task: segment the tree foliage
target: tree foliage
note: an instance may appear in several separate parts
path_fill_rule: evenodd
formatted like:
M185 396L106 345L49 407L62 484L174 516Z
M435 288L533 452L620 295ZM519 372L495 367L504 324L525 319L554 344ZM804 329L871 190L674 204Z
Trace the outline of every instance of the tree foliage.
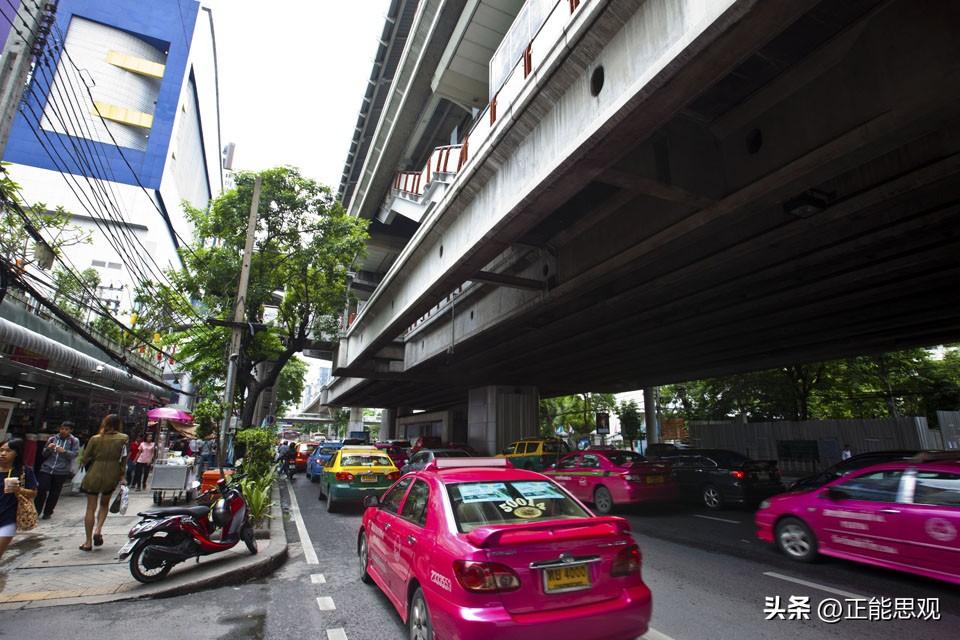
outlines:
M539 405L539 413L541 433L546 436L555 436L557 427L564 427L572 430L579 435L590 434L596 427L596 412L615 411L617 406L616 401L613 394L598 393L585 393L575 395L541 399Z
M622 402L618 405L616 410L620 423L622 437L628 444L628 448L632 448L634 441L641 437L644 418L640 411L636 401L631 400Z
M757 372L719 377L661 387L662 412L669 417L683 417L689 420L728 420L736 416L744 416L750 421L874 418L898 416L934 416L936 409L960 409L960 348L947 346L941 353L926 349L916 349L817 363L798 365Z
M250 425L257 399L266 388L274 386L288 362L312 341L338 334L338 319L347 299L347 275L350 264L364 251L367 223L347 214L328 188L302 176L295 168L283 167L260 172L263 180L246 307L245 321L263 324L267 308L276 311L267 331L244 331L239 355L236 400L241 409L241 425ZM156 283L153 296L141 295L139 316L142 326L166 330L165 344L176 344L180 364L205 393L216 393L225 377L231 329L216 327L199 330L181 326L177 318L186 316L185 299L192 299L202 314L225 320L233 319L255 173L243 172L236 175L236 187L214 200L206 211L184 204L196 238L190 249L181 253L185 268L168 274L175 291Z
M283 417L289 409L295 406L300 400L303 394L308 366L302 359L295 357L290 359L280 372L275 389L276 405L276 417Z

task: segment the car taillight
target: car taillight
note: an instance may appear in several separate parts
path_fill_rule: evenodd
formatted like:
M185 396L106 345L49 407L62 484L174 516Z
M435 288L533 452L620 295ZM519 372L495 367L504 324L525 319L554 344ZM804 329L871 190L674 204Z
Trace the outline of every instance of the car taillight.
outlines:
M337 481L354 481L354 474L347 472L337 472L335 477Z
M730 472L730 475L735 478L735 479L740 480L744 479L746 475L744 471L740 470L735 470Z
M513 570L506 566L498 563L457 560L453 564L455 577L461 586L467 591L483 593L506 592L513 591L520 588L520 579Z
M614 577L621 577L635 574L639 574L641 566L641 555L637 545L633 545L620 551L617 555L612 565L611 574Z
M642 477L638 475L628 474L624 474L623 479L630 482L640 482L642 479Z
M395 472L391 472L387 474L387 478L390 482L395 481L399 479L401 475L399 471Z

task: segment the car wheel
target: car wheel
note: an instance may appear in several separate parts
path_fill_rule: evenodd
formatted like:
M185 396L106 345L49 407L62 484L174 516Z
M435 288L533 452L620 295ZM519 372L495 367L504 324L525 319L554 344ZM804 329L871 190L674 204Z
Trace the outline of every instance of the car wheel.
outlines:
M710 509L720 509L723 505L723 500L719 489L715 485L707 484L702 489L702 498L705 506Z
M309 479L311 483L315 483L319 482L319 477L314 474L311 474L307 476Z
M785 518L776 525L775 532L775 541L778 548L791 559L803 562L812 562L818 554L818 545L815 535L803 521L795 518Z
M325 499L325 495L323 485L321 481L319 489L318 500L322 501Z
M593 501L596 513L600 515L606 515L612 510L614 503L611 493L606 487L601 486L596 488Z
M409 636L410 640L434 640L431 618L422 590L418 587L412 597L408 616Z
M326 508L327 512L332 513L336 511L337 507L336 503L333 498L332 491L328 491L326 497Z
M368 548L365 533L361 533L358 548L358 552L361 570L361 581L366 584L372 584L373 580L368 572L369 563L368 552Z

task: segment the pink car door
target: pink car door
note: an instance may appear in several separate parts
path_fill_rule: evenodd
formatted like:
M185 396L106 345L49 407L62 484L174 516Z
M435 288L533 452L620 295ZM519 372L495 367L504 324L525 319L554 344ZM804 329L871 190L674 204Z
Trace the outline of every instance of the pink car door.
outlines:
M396 602L405 603L405 592L397 588L396 565L396 557L399 552L395 528L399 526L401 519L399 515L400 508L406 493L413 481L413 477L405 477L383 496L375 520L377 531L371 531L369 543L370 564L374 564L385 582L385 590L388 596Z
M816 533L822 545L867 559L891 563L904 563L907 554L900 537L903 526L902 520L904 504L897 502L904 469L894 469L866 473L843 481L819 493L820 512L810 519L816 521Z
M901 534L906 546L911 565L941 578L946 574L955 580L960 580L960 473L931 470L918 470L914 479L908 475L906 485L913 485L912 502L902 505L901 520L903 526Z
M560 460L555 471L550 471L546 474L553 478L560 485L577 498L581 498L581 491L579 485L581 469L580 466L580 458L582 454L577 453L568 456Z
M395 550L391 563L392 571L392 578L395 582L395 593L406 594L408 582L413 575L430 575L425 570L433 538L426 530L430 492L427 483L421 479L417 479L410 488L402 505L399 517L395 519L394 525L387 536L392 537Z

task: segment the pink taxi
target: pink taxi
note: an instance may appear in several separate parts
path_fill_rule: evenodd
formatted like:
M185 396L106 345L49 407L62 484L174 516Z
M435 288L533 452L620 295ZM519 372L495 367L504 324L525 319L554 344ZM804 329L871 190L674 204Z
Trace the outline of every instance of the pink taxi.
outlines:
M595 512L602 515L610 512L615 505L668 501L677 497L677 482L671 475L671 468L668 463L650 462L640 455L632 451L611 449L589 449L569 454L544 472L581 501L593 504Z
M940 454L921 454L912 460L874 465L850 473L819 488L779 495L764 501L755 516L758 538L775 543L788 557L800 561L811 561L819 554L860 562L960 584L960 452Z
M507 460L491 458L450 458L433 461L425 469L407 474L379 499L369 496L357 542L362 580L379 585L407 624L410 639L508 640L547 637L553 640L632 640L647 632L651 611L651 594L641 577L641 555L624 518L592 516L583 505L542 474L513 468Z

